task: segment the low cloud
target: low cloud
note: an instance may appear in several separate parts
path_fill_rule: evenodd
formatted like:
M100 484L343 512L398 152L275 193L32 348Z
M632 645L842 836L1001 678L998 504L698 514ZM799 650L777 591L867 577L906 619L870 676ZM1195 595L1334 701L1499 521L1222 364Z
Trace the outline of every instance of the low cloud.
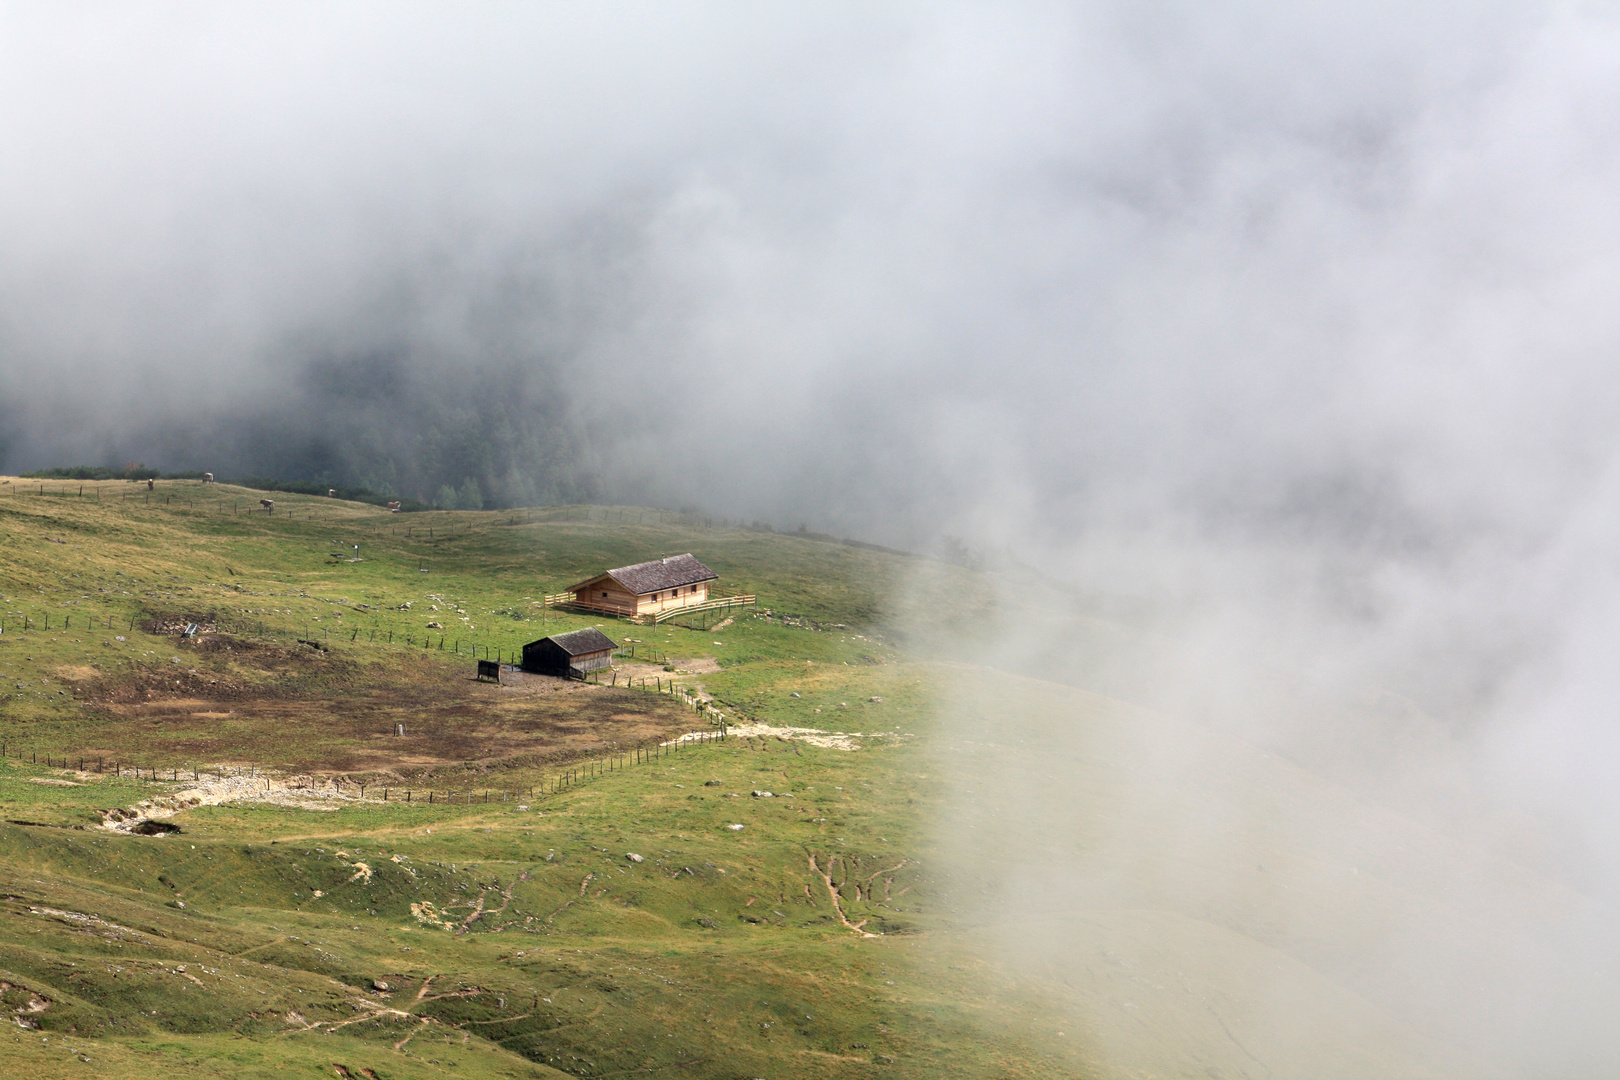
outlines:
M789 13L744 6L436 9L431 7L0 8L0 229L0 469L122 462L366 484L425 499L469 483L492 505L604 498L681 505L933 551L948 533L996 567L1021 566L1065 600L1059 611L1010 596L982 640L936 647L1028 657L1029 670L1255 748L1416 821L1609 905L1620 879L1614 788L1616 465L1620 153L1620 21L1598 5L1084 5L848 6ZM1526 997L1505 987L1441 1008L1447 977L1508 980L1513 956L1541 975L1614 951L1586 914L1539 929L1502 906L1481 916L1507 943L1478 969L1447 944L1421 979L1388 946L1435 922L1414 906L1357 973L1311 961L1446 1040L1490 1029L1513 1062L1550 1050L1510 1016ZM1208 782L1223 836L1250 837L1243 793L1151 737L1144 792L1187 774ZM1566 1016L1523 1014L1565 1038L1570 1069L1611 1067L1619 1056L1580 1009L1610 999L1599 978ZM1179 844L1194 807L1134 821L1087 871L1119 877L1146 845ZM1488 900L1487 860L1460 860L1428 882L1451 908ZM1316 920L1326 879L1312 869L1293 908L1268 886L1279 919ZM1353 798L1300 824L1301 844L1356 826ZM1078 763L1087 753L1061 705L1041 728ZM1061 778L1044 803L1008 805L1006 820L1036 830ZM1078 878L1037 874L1035 888L1058 903ZM982 713L951 718L965 739Z

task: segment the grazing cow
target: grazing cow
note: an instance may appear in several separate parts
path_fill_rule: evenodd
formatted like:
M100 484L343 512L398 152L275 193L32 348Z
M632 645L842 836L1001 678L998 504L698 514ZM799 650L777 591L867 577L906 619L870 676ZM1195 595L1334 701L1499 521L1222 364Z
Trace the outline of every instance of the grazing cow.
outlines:
M147 479L148 489L150 491L155 489L155 480L151 478Z
M274 500L268 499L261 499L260 502L261 506L269 512L273 512Z
M401 501L391 501L386 504L390 512L397 513L401 511Z
M202 475L202 483L207 484L211 484L215 482L214 474L210 472L204 472Z
M328 489L327 494L328 497L335 498L339 495L336 489Z

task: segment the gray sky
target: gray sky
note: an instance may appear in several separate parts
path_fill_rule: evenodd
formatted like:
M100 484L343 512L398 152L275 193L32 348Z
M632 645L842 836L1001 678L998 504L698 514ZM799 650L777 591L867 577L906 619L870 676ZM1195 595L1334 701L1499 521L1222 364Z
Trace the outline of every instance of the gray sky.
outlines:
M1616 641L1620 634L1620 378L1620 15L1606 3L1357 4L701 5L0 5L0 469L121 462L389 483L410 495L473 478L498 502L593 496L663 502L930 549L945 532L1006 550L1088 590L1155 597L1184 619L1168 705L1227 710L1188 674L1263 654L1316 690L1393 685L1456 728L1477 771L1567 823L1604 889L1620 880Z
M1612 330L1599 304L1610 221L1609 21L1522 5L1404 8L1086 4L978 7L502 6L5 6L0 25L0 215L0 377L8 405L6 466L132 459L249 472L264 450L239 445L245 415L289 445L325 439L342 454L391 422L369 413L388 382L420 427L480 377L566 409L605 493L638 461L669 461L664 493L781 520L808 506L820 524L927 542L943 526L971 532L980 492L1052 508L1065 534L1080 516L1161 512L1154 502L1273 505L1298 500L1297 485L1359 483L1390 502L1446 500L1471 513L1500 494L1558 499L1545 480L1603 456L1591 442L1614 406L1580 376ZM680 435L692 409L727 405L730 447L694 446ZM331 372L364 372L362 393L335 394ZM423 448L389 446L409 476Z

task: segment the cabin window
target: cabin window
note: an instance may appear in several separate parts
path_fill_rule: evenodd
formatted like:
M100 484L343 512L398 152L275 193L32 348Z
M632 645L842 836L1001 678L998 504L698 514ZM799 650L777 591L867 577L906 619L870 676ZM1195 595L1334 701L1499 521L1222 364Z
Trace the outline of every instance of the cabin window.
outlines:
M607 598L608 594L608 593L604 591L604 592L600 593L603 598Z

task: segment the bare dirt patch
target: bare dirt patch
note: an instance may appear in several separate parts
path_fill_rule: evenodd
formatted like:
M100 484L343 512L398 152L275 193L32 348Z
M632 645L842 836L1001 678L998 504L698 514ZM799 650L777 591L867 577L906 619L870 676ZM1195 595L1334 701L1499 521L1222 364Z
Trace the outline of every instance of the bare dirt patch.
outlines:
M729 726L728 730L733 737L766 739L797 740L821 747L853 751L861 749L863 740L904 738L909 737L896 732L879 733L841 732L798 727L777 726L761 723L742 723Z
M672 665L675 670L669 671L661 664L632 660L617 660L612 673L617 675L617 681L622 685L628 682L639 687L644 679L649 688L660 682L666 686L672 679L683 680L690 676L718 672L721 668L713 656L676 661ZM604 674L604 679L611 679L612 675Z
M83 750L129 761L254 763L311 772L366 773L406 777L449 763L489 767L507 764L541 764L664 738L691 722L680 703L655 694L520 673L504 673L501 685L477 682L472 662L455 663L432 655L401 654L384 664L360 665L335 648L325 652L231 639L204 655L201 650L114 675L100 676L75 687L91 714L102 720L95 745ZM403 723L405 735L392 734Z
M103 827L116 832L141 834L149 823L165 821L181 811L196 807L241 802L265 803L311 810L334 810L363 800L358 785L336 785L309 774L286 776L241 768L219 770L177 783L172 791L146 799L128 807L113 809L104 814ZM375 791L369 799L376 801Z
M617 682L622 685L627 683L639 686L644 679L648 687L656 686L660 682L666 686L677 673L666 671L663 665L638 661L626 661L622 660L615 663L611 673L606 676L610 680L617 675Z
M209 635L221 633L226 628L216 611L151 614L142 619L139 624L142 630L150 634L163 635L171 634L176 635L182 634L188 627L197 627L196 632Z

